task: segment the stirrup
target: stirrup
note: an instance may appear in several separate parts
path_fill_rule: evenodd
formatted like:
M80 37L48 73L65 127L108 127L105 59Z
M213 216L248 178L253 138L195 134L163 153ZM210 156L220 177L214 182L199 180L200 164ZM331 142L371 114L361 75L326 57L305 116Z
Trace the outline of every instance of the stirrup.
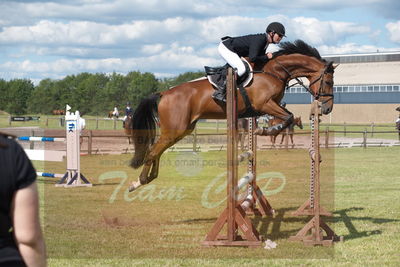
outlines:
M225 94L220 91L216 91L212 94L212 98L215 100L220 101L226 103L226 98Z

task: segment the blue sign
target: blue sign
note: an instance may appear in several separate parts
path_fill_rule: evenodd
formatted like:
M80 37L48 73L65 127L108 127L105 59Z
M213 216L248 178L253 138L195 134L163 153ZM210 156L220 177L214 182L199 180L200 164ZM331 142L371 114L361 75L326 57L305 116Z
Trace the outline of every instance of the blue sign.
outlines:
M74 132L76 129L76 123L75 121L71 121L67 123L67 126L68 132Z

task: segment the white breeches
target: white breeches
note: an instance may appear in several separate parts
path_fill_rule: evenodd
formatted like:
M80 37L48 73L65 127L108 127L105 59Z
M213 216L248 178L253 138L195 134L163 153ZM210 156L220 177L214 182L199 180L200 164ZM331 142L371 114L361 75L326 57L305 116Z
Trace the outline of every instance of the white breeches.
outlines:
M230 50L221 42L219 45L218 50L220 54L226 61L231 67L236 68L238 72L238 76L242 76L246 71L245 65L244 64L238 55Z

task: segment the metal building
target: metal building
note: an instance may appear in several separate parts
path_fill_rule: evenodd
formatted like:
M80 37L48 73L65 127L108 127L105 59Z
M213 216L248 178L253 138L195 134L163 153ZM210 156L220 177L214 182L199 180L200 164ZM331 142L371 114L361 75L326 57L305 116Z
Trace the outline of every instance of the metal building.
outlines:
M324 117L324 122L340 123L344 122L349 123L393 123L397 118L399 113L395 110L400 104L400 52L388 52L384 53L376 52L378 53L364 54L338 55L322 56L327 60L340 64L335 70L334 79L335 84L334 88L335 102L333 112L329 115ZM283 101L288 104L288 108L296 114L306 116L309 108L309 104L312 100L310 94L300 87L292 87L287 90Z

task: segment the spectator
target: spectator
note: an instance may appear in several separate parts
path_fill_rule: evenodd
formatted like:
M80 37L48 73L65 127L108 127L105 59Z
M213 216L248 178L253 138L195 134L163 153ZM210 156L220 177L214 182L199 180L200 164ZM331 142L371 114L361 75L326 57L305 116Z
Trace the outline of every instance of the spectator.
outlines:
M38 192L36 182L36 172L21 146L7 135L0 133L0 266L5 266L9 267L14 266L46 266L45 246L42 232L39 220L39 209Z

